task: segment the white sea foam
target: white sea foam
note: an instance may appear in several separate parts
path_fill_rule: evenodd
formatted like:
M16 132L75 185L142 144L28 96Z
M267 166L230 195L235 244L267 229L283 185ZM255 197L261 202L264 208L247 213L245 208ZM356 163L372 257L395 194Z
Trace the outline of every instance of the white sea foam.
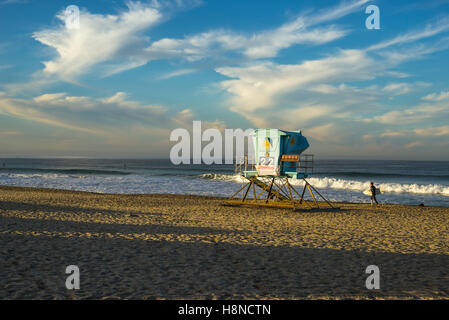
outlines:
M206 174L203 174L198 177L205 179L217 180L234 182L241 183L245 183L247 180L240 175L219 174L210 173Z
M156 192L177 193L189 193L219 195L227 196L234 190L233 183L243 183L247 180L239 175L210 173L197 176L181 176L173 177L130 175L125 176L111 175L73 175L49 173L9 173L0 175L0 185L10 185L36 187L60 188L64 189L113 193L152 193ZM394 195L402 193L442 196L449 197L449 186L441 184L417 184L395 183L380 183L375 185L386 194ZM312 177L307 180L315 187L321 189L328 189L337 199L341 196L337 191L342 190L362 193L369 188L369 181L362 181L323 177ZM300 186L305 183L301 180L290 180L293 185ZM225 184L220 184L221 180Z
M0 177L4 178L17 179L49 179L68 178L72 176L66 174L46 173L41 174L39 173L9 173L7 174L1 174Z
M390 183L380 183L375 185L386 193L404 193L427 194L439 194L449 196L449 186L438 184L412 184ZM361 182L363 181L348 180L332 178L328 178L310 178L309 180L311 184L318 188L345 189L345 190L360 191L362 192L367 189L371 186L369 181Z
M381 183L375 185L385 193L403 193L426 194L436 194L449 196L449 186L438 184L412 184L390 183ZM324 177L322 178L308 178L308 180L314 187L322 189L326 188L331 189L336 189L356 191L362 192L368 189L370 185L370 181L359 181ZM204 178L218 180L239 182L243 184L246 180L239 175L211 174L205 174L200 177ZM300 186L304 185L304 180L291 180L292 185Z

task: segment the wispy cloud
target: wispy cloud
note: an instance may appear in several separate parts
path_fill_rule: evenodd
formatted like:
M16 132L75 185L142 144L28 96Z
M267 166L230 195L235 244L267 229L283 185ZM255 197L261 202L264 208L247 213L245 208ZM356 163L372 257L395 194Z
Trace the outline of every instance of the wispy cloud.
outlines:
M443 91L439 93L433 93L429 94L422 98L422 100L433 101L438 101L449 100L449 91Z
M56 50L57 55L54 59L44 62L44 75L54 75L66 81L75 81L78 76L91 72L95 66L101 66L101 74L107 76L142 66L153 60L180 58L191 62L203 59L215 59L226 52L239 53L247 59L271 58L277 56L279 51L298 44L324 44L346 36L349 31L335 25L319 26L315 24L327 22L340 18L357 10L366 0L349 2L313 15L303 15L272 30L264 30L250 35L221 29L190 35L180 39L164 38L150 43L150 38L145 34L153 27L169 18L164 12L169 2L162 6L159 2L144 4L137 2L127 2L128 10L112 15L91 14L84 9L81 13L81 28L68 30L64 24L64 12L60 12L57 16L61 23L55 27L36 32L32 35L37 41Z
M359 104L363 101L366 106L372 105L370 99L375 101L381 98L408 94L432 85L424 82L393 82L381 87L371 85L365 88L357 88L346 85L346 82L359 81L371 81L381 76L389 74L398 78L393 69L402 63L428 55L440 50L445 50L447 45L443 40L431 45L423 45L419 44L402 51L385 51L386 48L392 48L407 43L413 43L449 30L449 20L444 19L435 25L428 25L423 31L413 32L370 46L366 49L345 49L321 59L304 61L299 64L282 65L271 62L256 62L244 67L219 67L215 71L231 79L220 82L221 86L229 95L228 103L230 110L238 113L257 126L269 126L273 124L288 123L280 118L285 114L294 114L294 109L299 110L293 118L298 125L307 125L306 112L300 112L306 104L319 106L330 99L325 96L331 95L335 98L326 105L333 106L338 113L330 111L320 117L334 120L341 114L347 117L364 114L354 108L356 102L348 96L348 92L355 98L359 95ZM388 124L411 123L432 117L436 114L441 114L442 110L441 106L424 106L428 113L422 112L418 109L389 111L365 120ZM297 102L297 96L294 92L302 92L302 101L306 96L304 90L311 91L316 93L309 101ZM269 108L276 108L276 114L268 116ZM365 112L368 114L374 110L367 108ZM399 77L404 78L407 74L399 73ZM437 98L429 95L426 99ZM364 93L365 97L361 97L360 93ZM335 101L339 101L338 108Z
M101 63L109 62L110 66L105 66L108 73L118 72L145 64L148 60L133 53L142 51L149 40L143 33L150 28L162 22L163 14L150 4L143 4L139 2L127 2L128 10L115 15L92 14L84 10L81 13L81 24L79 29L69 29L64 26L65 16L63 11L56 16L62 23L54 28L38 31L33 34L34 39L56 50L57 55L54 59L44 62L44 75L55 75L66 81L71 81L78 76L86 73L94 66Z
M343 1L338 5L334 7L323 9L317 12L317 14L312 15L307 19L311 25L330 21L338 19L343 17L354 12L361 11L363 6L371 0L358 0L356 1Z
M415 141L410 143L409 143L404 146L406 149L410 149L424 146L425 144L423 142L419 141Z
M24 4L30 2L30 0L2 0L4 1L0 1L0 6L15 4Z
M163 75L158 79L164 80L189 74L193 73L197 71L196 69L181 69Z
M1 135L6 136L15 136L20 135L23 133L19 131L4 131L0 130L0 137Z
M395 95L401 95L406 94L412 91L410 84L406 83L393 83L386 85L383 89L384 91L392 93Z
M131 100L125 92L118 92L111 96L102 98L94 98L82 96L71 96L65 93L48 93L29 99L12 98L0 92L0 115L5 115L16 118L65 129L75 132L84 133L94 136L109 139L113 142L114 138L125 137L132 131L137 131L142 135L147 135L151 133L164 133L168 143L169 131L180 126L189 127L196 115L189 109L185 109L179 112L171 112L167 107L155 104L145 104ZM204 127L217 127L224 128L223 122L218 120L213 122L204 122Z
M146 50L150 58L156 59L179 57L192 61L208 58L230 51L239 53L249 59L275 58L281 50L300 44L312 44L317 45L330 42L346 36L350 31L334 25L314 27L318 24L333 21L358 10L369 0L361 0L342 3L338 6L307 15L300 15L292 21L286 23L275 29L261 31L251 35L224 30L211 30L203 33L191 35L181 39L175 39L165 38L154 42Z
M422 88L431 86L431 83L420 82L410 83L401 82L397 83L390 83L385 86L382 90L387 93L394 96L403 95L416 91L417 88Z
M444 36L449 30L449 18L445 17L401 34L394 34L388 39L360 48L359 43L340 41L337 48L330 43L348 36L352 31L345 25L339 25L337 20L355 12L363 13L368 0L343 1L336 6L301 13L274 27L250 32L220 28L207 28L179 36L153 38L152 29L173 17L169 9L174 7L183 10L199 3L178 1L128 2L127 8L110 15L94 14L82 9L81 29L67 30L64 25L64 12L58 13L56 25L34 33L33 38L54 51L54 56L45 60L43 70L37 72L29 83L8 85L8 95L0 93L0 113L10 116L94 136L103 137L112 145L116 142L110 133L126 138L131 131L143 134L155 133L167 136L168 127L188 127L196 116L194 106L187 106L180 112L171 112L168 107L133 101L122 91L108 97L94 98L61 92L41 94L55 81L61 80L77 84L86 75L105 77L148 64L156 60L168 60L172 71L151 76L152 80L166 80L204 70L204 66L215 71L220 82L213 84L220 89L213 94L227 97L225 101L219 101L233 113L232 117L243 118L253 127L280 127L288 129L303 129L324 146L338 146L343 150L353 144L361 150L381 150L381 144L394 141L403 148L414 149L433 140L447 140L448 128L443 121L449 117L448 109L449 91L428 93L429 83L420 80L419 70L414 69L411 74L400 69L405 63L428 57L435 53L449 48L449 38ZM317 55L292 61L292 55L282 55L288 48L321 46ZM40 93L29 99L17 99L12 93L32 92L34 87ZM208 122L207 126L224 128L223 120ZM418 103L401 104L407 95L418 99Z
M162 123L168 123L169 119L165 115L167 110L165 107L157 105L144 105L126 98L126 93L119 92L110 97L99 99L93 99L88 97L78 96L70 96L64 93L44 94L28 100L24 99L11 98L4 95L0 95L0 114L33 121L67 129L103 136L108 135L114 131L113 127L120 126L127 127L131 125L141 124L142 125L157 126Z
M415 134L419 136L439 137L442 136L449 136L449 126L448 125L444 126L431 128L424 128L414 129Z
M389 111L381 115L369 118L364 119L365 122L375 122L392 125L413 124L422 123L427 121L432 120L446 119L449 115L449 109L447 104L419 104L418 106L410 107L402 107L397 110Z
M417 41L423 39L428 38L449 30L449 17L445 17L436 23L427 25L422 29L418 29L396 37L392 39L378 43L367 48L366 51L375 51L387 48L393 46L400 45Z
M342 50L336 54L322 59L306 61L297 65L279 65L274 63L262 62L246 67L224 67L216 69L218 73L234 79L221 82L222 88L231 94L230 102L230 109L256 122L257 125L264 125L259 121L272 119L272 117L266 117L264 113L258 112L258 110L277 105L280 98L288 93L304 89L312 85L349 81L373 79L377 69L375 61L370 58L363 52L359 50Z
M162 59L179 57L189 61L195 61L216 56L228 52L238 52L250 59L272 58L276 56L280 50L287 48L300 43L321 44L336 40L346 35L348 31L332 26L308 30L300 17L293 22L284 25L274 30L264 31L250 36L229 31L223 30L214 30L199 34L188 36L183 39L173 39L165 38L155 42L146 50L149 59Z

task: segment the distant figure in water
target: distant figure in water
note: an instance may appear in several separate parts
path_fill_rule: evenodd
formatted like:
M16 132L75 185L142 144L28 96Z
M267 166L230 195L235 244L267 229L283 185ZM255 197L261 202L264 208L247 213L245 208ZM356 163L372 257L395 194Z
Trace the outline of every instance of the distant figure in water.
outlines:
M371 194L371 205L374 205L374 201L377 205L378 203L378 202L376 198L376 187L374 186L374 182L371 182L370 188Z
M123 169L125 169L126 171L127 167L125 160L123 163Z
M7 167L6 166L6 163L4 161L3 163L3 168Z

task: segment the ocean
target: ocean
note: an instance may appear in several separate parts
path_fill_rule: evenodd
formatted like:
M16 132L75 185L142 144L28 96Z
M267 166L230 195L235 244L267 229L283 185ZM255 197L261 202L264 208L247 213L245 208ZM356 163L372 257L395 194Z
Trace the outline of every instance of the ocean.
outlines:
M48 188L119 194L186 194L230 197L244 182L234 171L234 165L174 165L168 160L153 159L149 160L85 159L9 159L0 159L0 185ZM368 188L371 180L384 192L378 198L379 202L416 205L421 204L437 206L449 206L449 162L399 161L316 160L314 174L307 180L331 201L362 203L368 203L370 198L362 193ZM292 184L301 185L301 180Z

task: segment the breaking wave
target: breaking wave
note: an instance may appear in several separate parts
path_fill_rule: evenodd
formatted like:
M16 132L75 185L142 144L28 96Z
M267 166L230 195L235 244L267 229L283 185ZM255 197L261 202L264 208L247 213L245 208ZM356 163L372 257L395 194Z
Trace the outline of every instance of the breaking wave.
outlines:
M449 186L440 184L412 184L390 183L380 183L375 185L385 193L403 193L426 194L437 194L447 196L449 196ZM314 187L322 189L336 189L356 191L362 192L368 189L370 185L370 181L361 181L324 177L322 178L308 178L308 180ZM243 183L246 181L239 175L215 174L211 173L201 175L199 178ZM303 180L291 180L291 184L298 186L304 185Z
M243 176L237 175L222 174L206 173L208 174L203 174L199 176L200 178L205 179L216 180L227 181L243 183L245 182L245 179L241 177Z
M390 183L380 183L375 185L386 193L405 193L428 194L439 194L449 196L449 186L438 184L412 184ZM369 181L361 182L363 181L348 180L333 178L310 178L309 180L311 184L318 188L322 188L341 189L357 191L363 191L369 188L370 183Z

